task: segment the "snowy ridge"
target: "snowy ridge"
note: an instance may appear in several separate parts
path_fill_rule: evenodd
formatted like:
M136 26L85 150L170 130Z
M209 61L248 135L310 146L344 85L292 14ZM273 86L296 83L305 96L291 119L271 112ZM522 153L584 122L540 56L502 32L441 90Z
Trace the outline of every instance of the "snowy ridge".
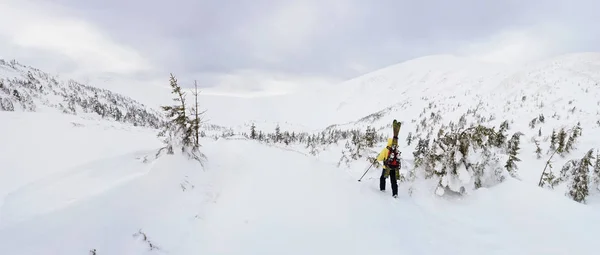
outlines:
M464 63L462 59L443 57L427 57L386 68L335 86L331 91L345 90L348 96L332 97L327 101L337 102L335 107L339 108L337 116L347 114L349 117L339 123L354 121L384 109L389 115L406 121L417 118L422 110L432 104L448 107L441 113L462 114L470 107L480 102L486 103L480 109L482 113L497 114L498 120L509 116L531 114L532 110L539 109L550 113L564 111L568 106L580 109L588 108L583 117L596 114L588 104L598 104L600 74L596 71L600 63L600 53L587 53L562 56L550 60L519 67L503 68L470 62ZM379 125L390 122L385 117L383 123L371 122L370 124ZM576 98L573 107L567 103ZM520 103L523 97L529 99L524 103ZM513 107L518 103L518 108ZM543 100L544 105L540 106Z
M236 132L247 132L250 122L289 123L291 130L311 132L324 129L331 125L344 126L356 124L363 128L369 125L379 128L389 125L390 118L396 118L407 123L419 118L423 109L429 109L431 105L437 105L444 117L444 122L455 120L479 102L484 103L479 111L483 114L495 114L497 119L513 118L518 119L525 117L531 119L543 111L547 116L575 106L579 109L584 109L588 106L587 112L583 111L580 119L596 115L595 110L591 112L590 104L597 104L598 89L596 85L599 80L597 71L600 53L582 53L560 56L547 60L520 66L508 66L484 63L447 55L425 57L412 60L375 71L342 83L316 89L303 91L293 94L260 98L240 98L220 96L204 96L203 106L209 110L208 115L212 122L234 127ZM575 98L579 99L571 106L568 102ZM263 130L271 130L275 124L271 124ZM378 112L379 118L368 118ZM524 95L527 102L521 102ZM235 104L240 107L227 107ZM226 114L220 109L227 109Z
M59 78L32 67L23 65L13 60L8 62L0 58L0 111L54 111L84 116L89 118L114 120L139 126L145 126L157 128L161 125L162 117L158 111L148 107L130 98L107 90L85 85L72 80L63 81Z

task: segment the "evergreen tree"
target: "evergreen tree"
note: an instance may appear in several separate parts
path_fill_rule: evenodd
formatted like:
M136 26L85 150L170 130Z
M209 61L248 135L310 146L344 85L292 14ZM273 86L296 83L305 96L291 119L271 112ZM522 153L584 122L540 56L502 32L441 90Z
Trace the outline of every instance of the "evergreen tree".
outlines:
M560 155L561 154L564 152L565 145L566 133L564 129L565 128L561 128L561 130L559 131L557 139L558 139L558 144L557 151Z
M586 154L579 162L577 166L571 169L572 171L572 180L569 187L568 195L574 200L581 203L585 203L585 199L589 194L588 181L589 183L589 167L593 166L592 163L593 156L592 154L594 149L590 149Z
M496 134L495 139L495 146L499 146L503 145L506 141L507 135L504 133L508 130L509 126L508 121L506 120L501 123L499 130Z
M542 149L541 151L540 145L538 140L535 140L536 150L535 152L536 154L537 159L540 159L541 157Z
M594 166L594 175L593 179L597 189L599 189L600 187L600 153L599 151L596 155L596 160Z
M579 121L576 126L573 129L573 136L576 138L580 137L582 134L582 129Z
M522 161L517 157L518 153L519 148L520 149L519 145L520 141L520 137L523 133L518 132L514 134L508 142L508 151L509 157L505 166L505 167L510 174L514 177L516 176L515 171L517 167L515 162Z
M535 118L531 120L529 125L531 129L534 129L536 124L537 124L538 119L536 118L538 117Z
M256 131L256 127L254 123L252 123L251 126L250 138L252 139L256 139L257 137Z
M572 134L568 139L564 147L564 152L570 152L574 145L573 145L575 141L575 138Z
M558 138L555 130L553 130L551 135L550 144L550 151L555 151L556 149L556 145Z
M160 107L166 112L166 117L171 119L165 124L164 130L158 136L163 136L170 132L168 140L163 141L170 145L168 152L172 154L172 138L179 139L182 146L190 146L192 143L192 133L190 128L188 125L188 118L186 114L186 109L185 92L183 92L179 86L175 77L171 73L170 81L170 85L172 89L172 93L176 96L172 99L178 104L165 106ZM174 135L178 135L181 137L171 137Z
M373 148L376 140L376 132L375 128L367 127L366 134L365 132L365 137L366 147Z
M406 142L408 143L406 144L410 146L412 141L412 132L409 132L407 136Z
M178 104L164 106L160 107L166 112L166 116L169 120L165 123L164 128L157 136L166 138L162 141L167 145L158 151L157 156L164 150L166 149L168 154L173 154L174 147L181 147L181 151L202 163L202 159L206 157L199 151L199 147L194 138L194 125L195 119L191 119L186 114L187 104L186 106L185 94L177 83L176 79L171 73L170 81L170 85L172 89L171 93L176 96L172 99Z
M574 126L570 135L564 149L565 152L570 152L574 147L575 142L576 144L577 139L581 134L581 127L579 121L575 127Z
M421 139L419 139L416 149L413 153L414 159L414 164L415 168L419 167L423 164L424 158L429 149L429 140Z
M288 131L285 131L283 134L283 140L286 145L289 145L290 141L290 135Z
M279 124L278 123L275 129L275 133L274 142L278 142L282 140L281 132Z

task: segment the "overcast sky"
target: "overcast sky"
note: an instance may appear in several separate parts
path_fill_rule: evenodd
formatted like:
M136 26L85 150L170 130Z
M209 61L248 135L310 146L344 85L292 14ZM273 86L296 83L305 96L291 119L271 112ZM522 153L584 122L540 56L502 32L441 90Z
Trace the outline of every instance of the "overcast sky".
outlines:
M416 57L434 54L456 54L494 62L516 63L563 53L600 50L600 1L594 0L508 0L504 1L458 0L413 1L393 0L318 0L292 1L258 0L101 0L0 0L0 58L13 59L55 73L73 76L79 79L119 79L139 82L153 81L168 82L168 73L172 72L188 85L195 78L202 87L215 87L250 91L257 90L286 90L301 86L314 86L347 79Z

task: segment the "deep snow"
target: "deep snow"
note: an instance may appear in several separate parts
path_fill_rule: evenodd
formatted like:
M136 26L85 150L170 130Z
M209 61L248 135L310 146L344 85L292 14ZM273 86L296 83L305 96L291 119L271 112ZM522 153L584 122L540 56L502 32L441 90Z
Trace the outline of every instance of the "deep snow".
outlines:
M595 254L594 236L589 231L600 227L597 207L581 205L548 191L514 180L488 190L483 189L463 198L436 198L426 183L416 183L411 197L405 185L401 185L400 198L391 198L389 182L385 193L378 190L379 169L371 169L362 182L356 182L366 166L358 164L346 170L337 168L335 164L297 152L242 139L204 140L202 149L209 159L204 168L180 155L153 158L157 144L148 143L144 148L124 148L138 131L128 130L119 135L115 130L99 128L89 124L81 129L96 138L111 136L112 140L104 139L105 145L120 151L79 160L61 171L45 172L45 178L33 178L21 185L14 184L0 210L0 253L5 254L85 254L93 248L99 254L399 254ZM61 142L60 147L70 148L76 143L81 153L103 143L80 143L74 139ZM47 126L69 125L71 120L47 116ZM57 136L74 133L66 129L49 129L41 134ZM134 236L141 230L156 249L152 251L140 236ZM74 157L55 152L56 162ZM15 117L1 113L1 118ZM5 177L8 168L2 168Z
M538 188L537 181L547 158L548 137L553 129L572 126L580 120L584 134L572 154L554 160L555 173L567 159L580 158L587 149L598 147L597 128L598 80L599 54L567 56L529 66L511 68L481 65L449 56L426 57L400 64L327 88L293 95L238 99L219 96L204 96L202 103L211 122L231 126L237 131L249 132L249 123L255 122L259 130L273 132L276 123L285 131L306 131L342 123L345 128L363 128L369 125L385 127L395 117L405 122L400 137L406 167L411 167L413 146L403 145L407 133L415 130L423 111L425 116L438 111L443 117L442 122L457 121L461 114L476 107L484 117L495 114L494 126L505 119L512 120L510 132L523 131L518 180L511 179L493 188L478 190L463 197L435 196L432 184L425 181L400 184L400 198L392 199L388 180L386 193L378 191L380 169L371 169L360 183L356 181L368 166L364 160L337 168L343 144L330 146L313 158L302 145L266 145L239 137L216 140L205 138L201 150L209 157L205 167L178 155L154 159L153 155L161 145L154 130L108 121L49 112L0 112L0 254L85 254L94 248L98 254L497 254L597 254L593 231L600 226L598 196L591 197L588 205L579 204L564 196L564 187L553 190ZM389 106L382 118L371 122L356 120ZM527 126L530 120L542 113L546 116L546 122L532 129ZM536 159L531 138L540 139L543 159ZM137 231L142 231L157 249L151 251ZM542 137L537 136L538 128L542 128Z

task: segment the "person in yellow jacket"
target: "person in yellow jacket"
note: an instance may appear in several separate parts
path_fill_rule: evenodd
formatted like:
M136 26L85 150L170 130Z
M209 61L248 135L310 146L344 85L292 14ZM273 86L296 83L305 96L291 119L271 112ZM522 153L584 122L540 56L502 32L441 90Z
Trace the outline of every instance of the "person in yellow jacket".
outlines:
M385 180L389 175L391 184L393 196L397 198L398 189L397 178L399 177L400 161L400 153L398 150L397 145L394 147L392 147L393 138L388 138L387 144L385 148L380 152L376 160L382 162L383 167L382 172L380 179L380 190L385 191L386 187Z

